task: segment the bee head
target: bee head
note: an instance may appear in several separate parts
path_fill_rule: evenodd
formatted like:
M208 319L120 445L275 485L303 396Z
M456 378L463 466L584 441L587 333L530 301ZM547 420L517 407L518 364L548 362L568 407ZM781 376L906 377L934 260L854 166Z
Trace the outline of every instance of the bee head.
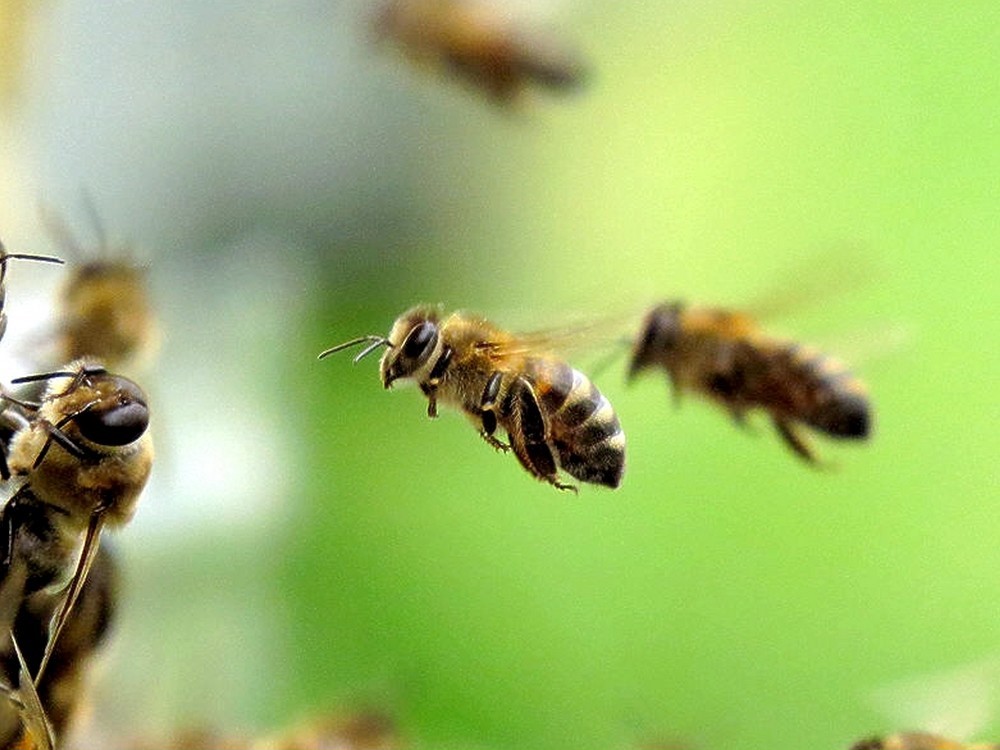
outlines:
M149 411L144 392L134 382L123 377L106 373L92 386L99 396L91 405L72 417L71 421L75 424L81 436L95 445L110 447L120 447L135 442L145 433L149 423Z
M389 389L394 381L403 378L419 378L421 374L430 370L440 347L439 325L436 312L427 308L416 308L397 319L389 336L389 345L382 358L380 366L380 373L384 387Z
M645 368L662 360L673 352L678 340L680 331L680 316L683 308L681 303L658 304L647 316L633 351L628 378L632 378Z

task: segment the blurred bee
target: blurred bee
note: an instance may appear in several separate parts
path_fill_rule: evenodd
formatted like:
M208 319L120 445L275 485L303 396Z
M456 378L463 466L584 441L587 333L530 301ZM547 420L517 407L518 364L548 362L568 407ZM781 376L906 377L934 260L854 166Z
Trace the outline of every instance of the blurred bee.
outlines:
M1000 750L1000 744L994 743L964 743L949 739L932 733L917 731L901 732L879 737L872 737L861 740L852 745L851 750Z
M768 336L747 314L716 308L689 307L676 301L658 305L648 314L634 346L629 370L630 379L649 367L662 367L672 384L676 398L686 391L701 394L728 410L736 421L742 424L748 411L757 407L767 412L782 439L798 456L809 462L817 461L812 449L796 428L800 423L836 438L861 440L869 436L871 424L871 408L864 386L833 359L809 347Z
M112 374L93 361L79 360L61 371L14 379L13 383L47 382L40 404L32 404L3 396L10 404L0 415L7 425L16 427L0 472L4 480L14 476L20 482L0 514L6 544L0 589L8 614L14 651L23 651L30 669L29 680L40 690L55 733L60 731L72 713L74 691L65 687L76 682L83 668L83 657L99 643L109 616L112 599L108 559L98 555L100 535L105 523L117 528L129 520L150 473L152 457L148 407L142 390L131 380ZM75 609L96 560L103 570L92 585L93 594ZM46 682L48 665L53 664L52 679Z
M577 57L552 39L538 32L517 27L506 15L502 5L480 0L389 0L375 19L375 31L378 38L390 38L416 63L438 67L451 73L482 91L496 103L503 105L512 103L530 83L558 91L568 90L578 87L584 79L584 66Z
M402 747L394 723L385 715L373 712L356 713L325 716L294 728L263 737L252 738L227 735L205 729L182 732L170 739L142 740L127 744L128 750L162 750L167 747L173 750L396 750Z
M437 417L437 401L457 407L469 416L486 442L503 452L511 449L528 473L561 489L576 491L575 486L559 482L559 468L581 481L615 488L621 483L625 461L625 436L611 404L585 375L545 352L552 335L516 335L503 331L484 319L457 312L442 320L437 309L420 305L404 313L395 322L388 337L365 336L321 352L320 358L362 343L370 344L353 360L358 361L382 346L386 347L380 363L381 380L386 389L400 379L416 380L428 401L428 417ZM505 428L509 445L494 437L498 427Z
M372 712L363 712L354 714L327 716L274 736L261 739L244 746L256 750L395 750L402 747L392 720L383 714Z
M55 336L56 360L66 362L85 357L95 357L114 370L119 370L152 355L159 344L159 330L148 287L147 269L136 265L126 253L111 250L96 210L89 199L85 202L98 236L97 252L84 248L55 214L43 208L43 222L75 261L59 295L59 320Z

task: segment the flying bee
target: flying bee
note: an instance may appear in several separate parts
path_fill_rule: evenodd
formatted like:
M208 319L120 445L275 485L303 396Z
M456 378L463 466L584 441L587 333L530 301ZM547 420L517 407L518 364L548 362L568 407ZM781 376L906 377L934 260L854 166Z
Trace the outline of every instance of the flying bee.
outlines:
M994 743L965 743L953 740L931 733L919 731L906 731L878 737L870 737L859 741L852 745L851 750L1000 750L1000 744Z
M151 470L152 444L148 428L149 412L144 393L134 381L112 374L92 360L78 360L62 371L14 379L13 383L47 382L40 404L29 404L4 395L11 405L0 414L8 426L16 425L6 460L0 467L3 478L17 477L22 481L4 507L0 519L6 534L1 599L17 603L12 636L16 649L22 637L33 643L22 647L36 665L32 678L35 688L45 685L46 667L54 662L58 679L73 662L61 656L86 639L87 627L74 625L87 615L71 616L98 555L100 535L105 524L116 528L128 522ZM26 617L45 622L43 638L25 624L26 630L18 629ZM67 627L71 636L64 642L59 637ZM100 622L102 608L89 619ZM72 636L78 626L85 635Z
M147 269L134 263L127 253L112 250L96 210L89 198L85 204L98 237L97 252L82 246L61 219L50 211L43 209L43 222L74 260L70 273L59 294L59 320L54 338L58 361L65 362L85 357L97 358L112 369L118 369L152 356L159 343L159 326L148 288Z
M726 408L738 423L743 423L747 412L758 407L767 412L782 439L800 458L813 463L817 459L803 436L795 428L801 423L835 438L860 440L869 437L872 410L864 386L836 361L811 348L768 336L749 315L724 309L691 307L675 301L656 306L647 316L634 346L630 367L630 379L648 367L663 367L678 398L684 392L698 393Z
M512 103L530 83L559 91L573 89L581 84L585 75L583 65L576 56L553 39L535 30L520 28L509 19L501 6L480 0L389 0L375 19L375 33L380 38L391 38L415 63L442 68L481 90L496 103L502 105Z
M356 362L384 345L379 371L384 388L390 388L397 380L415 380L428 400L428 417L436 417L438 401L461 409L474 423L487 443L503 452L511 449L524 468L532 475L561 489L577 489L559 481L559 468L581 481L616 488L621 482L625 461L625 436L611 404L585 375L546 352L552 336L511 334L480 318L456 311L442 320L438 309L420 305L398 317L387 338L367 335L321 352L320 358L362 343L370 344L355 357ZM509 443L503 443L494 435L499 426L506 431Z

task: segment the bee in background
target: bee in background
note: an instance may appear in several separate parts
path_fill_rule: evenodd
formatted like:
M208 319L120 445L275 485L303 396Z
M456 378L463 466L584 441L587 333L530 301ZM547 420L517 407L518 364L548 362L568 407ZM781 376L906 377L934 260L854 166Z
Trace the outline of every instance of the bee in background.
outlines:
M11 631L12 648L24 652L35 688L50 700L41 704L54 716L53 727L58 734L72 712L71 699L60 687L78 679L85 654L98 644L110 613L111 587L100 582L111 578L108 559L98 554L103 526L119 527L129 520L150 473L152 456L147 400L139 386L90 360L79 360L61 371L14 379L13 383L46 382L47 386L40 403L32 404L4 395L9 404L0 415L7 428L15 428L0 475L20 482L3 508L0 524L6 539L0 574L0 595ZM96 563L98 571L89 600L86 592L89 572ZM51 683L46 668L51 664L53 669Z
M374 712L362 712L348 715L339 714L323 717L278 735L261 739L244 746L256 750L397 750L403 746L399 739L394 722L387 716Z
M230 735L207 729L194 729L181 732L168 739L142 739L124 744L130 750L258 750L398 750L403 747L392 719L381 713L368 711L353 713L337 713L317 718L293 728L256 738Z
M676 399L684 392L698 393L727 409L738 424L744 422L747 411L758 408L767 412L783 441L801 458L811 463L818 460L804 437L796 429L800 423L835 438L862 440L868 438L871 427L871 406L864 386L836 361L814 349L767 335L750 315L718 308L689 307L677 301L657 305L647 316L634 346L629 371L630 379L649 367L663 368L671 382Z
M147 269L134 263L126 252L111 248L96 210L89 198L85 203L98 237L97 252L85 248L78 242L62 220L52 212L43 208L43 222L62 247L66 248L73 260L70 274L59 294L59 318L55 335L56 361L66 362L85 357L97 358L116 371L152 357L159 343L159 329L148 289Z
M964 743L949 739L932 733L917 731L895 733L879 737L871 737L858 741L851 746L851 750L1000 750L1000 744L994 743Z
M529 84L557 91L571 90L580 86L585 76L584 67L579 58L550 37L537 30L522 29L509 18L502 4L480 0L389 0L376 16L374 25L377 38L391 38L415 63L442 68L481 90L497 104L506 105L515 101Z
M355 363L380 347L386 347L379 366L383 387L390 388L397 380L415 380L428 400L428 417L436 417L438 400L461 410L474 422L485 442L502 451L512 450L523 467L532 475L561 489L576 491L576 487L559 481L559 468L581 481L616 488L622 480L625 462L625 436L612 406L587 377L547 352L555 340L552 334L517 335L503 331L485 319L458 312L442 319L436 307L418 306L398 317L387 338L367 335L321 352L320 358L362 343L369 344L355 358ZM505 429L510 443L504 443L494 436L498 427Z

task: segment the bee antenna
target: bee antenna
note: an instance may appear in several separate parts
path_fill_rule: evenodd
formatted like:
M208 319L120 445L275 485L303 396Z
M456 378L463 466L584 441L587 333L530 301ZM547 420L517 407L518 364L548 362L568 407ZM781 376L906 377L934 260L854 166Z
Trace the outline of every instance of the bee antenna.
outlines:
M66 377L73 378L83 378L94 375L102 375L108 373L105 367L84 367L76 371L59 371L21 376L11 380L11 384L20 384L43 381L56 378L62 378Z
M3 248L2 244L0 244L0 264L5 264L8 260L12 259L29 260L59 264L66 263L62 259L54 256L22 253L7 253Z
M394 344L382 336L369 335L354 339L325 350L318 355L318 359L323 359L328 356L335 353L366 342L369 344L352 360L355 364L365 357L382 346L389 348L394 348Z

